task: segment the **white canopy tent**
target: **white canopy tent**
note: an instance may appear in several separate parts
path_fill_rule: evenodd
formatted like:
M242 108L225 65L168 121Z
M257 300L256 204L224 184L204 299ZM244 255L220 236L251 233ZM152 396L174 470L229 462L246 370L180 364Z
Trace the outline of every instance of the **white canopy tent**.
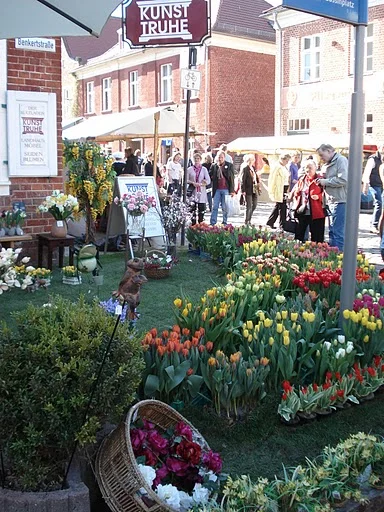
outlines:
M321 144L330 144L336 149L340 150L349 148L350 138L350 134L308 134L304 135L275 136L265 137L244 137L238 138L228 144L228 151L232 152L245 153L251 152L269 155L279 154L284 151L291 151L298 150L307 153L314 153ZM374 145L373 141L368 140L364 141L366 145L370 146Z
M87 119L80 123L63 130L63 138L71 140L75 140L91 138L101 142L105 142L115 140L123 140L135 138L153 138L156 134L162 137L184 136L185 130L185 120L181 117L177 111L168 107L155 107L118 113L95 116ZM155 115L158 114L158 125L156 130Z
M18 37L25 38L48 36L65 36L90 35L99 36L105 23L111 14L121 2L121 0L20 0L14 1L0 0L1 11L0 24L0 39L14 38Z

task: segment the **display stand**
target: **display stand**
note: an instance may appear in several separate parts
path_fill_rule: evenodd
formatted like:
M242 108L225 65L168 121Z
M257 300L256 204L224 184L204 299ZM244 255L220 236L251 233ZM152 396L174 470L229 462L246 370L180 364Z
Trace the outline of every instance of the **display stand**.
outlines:
M156 206L149 209L147 213L143 215L143 224L142 231L133 233L132 226L131 217L128 213L127 209L112 202L110 208L107 226L106 237L104 248L104 255L107 251L109 238L120 235L127 235L126 250L126 261L129 254L133 257L133 253L132 240L136 239L140 241L141 249L144 253L144 240L153 237L165 237L165 231L162 223L160 202L154 177L150 176L143 176L121 175L115 179L113 198L140 191L146 196L153 196L156 202Z

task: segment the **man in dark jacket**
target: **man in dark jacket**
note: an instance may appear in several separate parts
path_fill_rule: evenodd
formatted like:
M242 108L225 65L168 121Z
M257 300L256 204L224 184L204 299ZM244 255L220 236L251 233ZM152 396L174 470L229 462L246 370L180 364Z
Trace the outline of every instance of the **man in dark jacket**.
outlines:
M140 174L138 164L137 164L135 156L132 151L132 148L128 147L125 150L126 163L124 169L124 174L129 174L137 176L141 175Z
M363 193L367 195L369 190L373 196L374 202L374 209L371 222L371 232L378 234L378 225L382 210L383 198L383 184L380 177L379 170L382 163L382 159L384 156L384 144L377 145L378 151L369 157L364 171L362 180L363 182Z
M223 215L223 224L226 225L228 213L227 214L226 198L229 194L234 195L234 171L233 164L226 162L225 157L226 156L224 151L219 151L217 155L217 162L212 165L210 171L212 182L212 188L213 206L210 221L211 226L217 223L218 210L221 203Z

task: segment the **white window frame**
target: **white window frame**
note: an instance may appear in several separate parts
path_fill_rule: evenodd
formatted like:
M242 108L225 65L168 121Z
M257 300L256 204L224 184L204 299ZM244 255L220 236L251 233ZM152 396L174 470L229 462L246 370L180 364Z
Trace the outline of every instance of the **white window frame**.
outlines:
M316 35L302 37L301 42L301 82L312 82L320 80L321 52L321 37L319 34L314 34ZM309 66L305 64L305 62L309 56L310 61ZM306 42L309 42L309 46L310 47L306 48Z
M374 24L370 22L366 28L365 26L364 41L364 73L373 73L373 56L374 34ZM351 27L351 42L350 46L351 50L350 57L350 74L353 75L354 73L355 51L355 27Z
M138 72L136 69L135 71L131 71L129 74L129 105L130 107L134 107L139 105L139 77Z
M295 119L289 119L288 122L288 132L303 132L308 133L308 132L310 128L310 119L308 118L299 118Z
M95 109L95 101L94 82L92 81L86 83L86 113L94 113Z
M165 64L161 65L160 72L160 103L167 103L172 102L173 94L172 87L173 89L172 70L172 64Z
M373 135L373 115L374 114L368 113L366 114L365 114L364 133L368 135Z
M102 79L102 110L103 112L107 112L112 110L112 81L111 77L107 77Z

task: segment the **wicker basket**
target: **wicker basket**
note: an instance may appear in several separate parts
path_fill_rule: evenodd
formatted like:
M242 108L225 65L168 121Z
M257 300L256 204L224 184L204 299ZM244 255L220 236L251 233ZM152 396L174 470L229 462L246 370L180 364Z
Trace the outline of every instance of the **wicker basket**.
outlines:
M146 252L146 258L144 264L144 270L146 277L153 279L161 279L165 278L169 276L171 271L171 267L167 268L161 267L156 268L154 267L146 267L147 257L152 254L157 254L161 258L166 258L167 256L165 253L157 249L153 249Z
M180 414L169 406L160 401L152 400L146 400L140 402L131 408L124 423L120 424L112 433L103 440L96 458L96 476L104 499L113 512L175 512L175 510L164 503L147 485L138 468L131 444L130 435L131 425L139 418L148 420L164 431L182 421L189 425L199 439L199 444L206 450L210 449L202 435ZM143 487L148 494L144 499L140 491Z

